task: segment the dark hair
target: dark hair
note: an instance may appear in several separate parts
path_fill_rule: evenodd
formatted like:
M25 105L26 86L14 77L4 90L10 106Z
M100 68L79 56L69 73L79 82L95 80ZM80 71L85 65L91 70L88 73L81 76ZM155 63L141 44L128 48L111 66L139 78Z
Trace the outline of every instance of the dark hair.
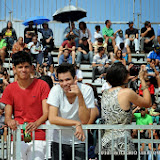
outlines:
M44 25L47 25L47 29L48 28L48 24L49 23L45 22L41 25L44 27Z
M121 42L120 45L119 44L121 51L124 47L124 42Z
M97 31L99 29L100 31L100 25L96 25L95 28Z
M106 79L112 86L113 87L120 86L124 85L124 81L126 80L128 74L128 70L126 68L121 62L116 62L118 63L115 63L109 68L107 72Z
M103 43L103 38L98 38L97 41Z
M82 24L84 29L88 28L87 27L86 23L83 21L82 20L79 24L79 29L81 24Z
M84 37L80 40L85 41L87 41L88 38L86 37Z
M8 21L7 23L7 27L5 28L9 29L9 28L8 27L8 23L10 22L11 24L11 28L10 29L13 29L12 28L12 22L10 21Z
M70 41L76 37L73 35L69 35L67 39Z
M47 82L48 86L49 84L50 90L53 86L53 83L51 77L46 75L44 75L39 78L40 79L44 81Z
M121 53L120 59L122 60L123 58L122 54L122 50L118 49L115 55L116 60L118 58L117 54L119 50Z
M13 53L12 60L15 67L17 65L20 64L27 62L31 65L32 65L31 58L31 57L28 53L23 51L20 51L18 52L14 54Z
M150 25L150 21L145 21L145 24L143 25L148 26L149 23Z
M105 22L106 26L108 22L109 23L110 20L106 20Z
M153 62L157 61L154 59L150 59L150 62L155 61Z
M104 50L104 47L99 47L98 50L98 52L100 52Z
M70 72L73 78L74 78L76 74L75 69L73 64L65 63L61 63L63 64L59 65L56 71L57 71L57 76L58 78L58 74L63 73Z

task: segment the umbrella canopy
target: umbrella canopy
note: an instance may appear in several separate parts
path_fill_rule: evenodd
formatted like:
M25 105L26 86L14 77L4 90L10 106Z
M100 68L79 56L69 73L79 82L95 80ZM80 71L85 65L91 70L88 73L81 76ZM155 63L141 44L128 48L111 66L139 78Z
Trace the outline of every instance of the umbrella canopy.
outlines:
M22 24L26 26L27 26L30 21L34 21L33 22L36 26L36 24L40 25L38 24L43 24L45 22L51 21L50 20L43 16L34 16L36 17L31 17L23 22Z
M68 6L64 6L66 7L57 10L53 15L53 20L58 21L63 23L67 22L76 21L82 18L86 17L86 13L88 13L83 9L78 7L72 6L74 5L70 5Z

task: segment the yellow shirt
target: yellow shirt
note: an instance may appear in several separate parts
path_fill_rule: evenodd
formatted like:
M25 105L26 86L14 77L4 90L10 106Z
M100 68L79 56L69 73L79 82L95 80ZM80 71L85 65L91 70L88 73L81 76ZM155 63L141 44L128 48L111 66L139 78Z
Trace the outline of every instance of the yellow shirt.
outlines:
M5 35L5 36L10 37L12 36L12 31L7 32L6 30Z

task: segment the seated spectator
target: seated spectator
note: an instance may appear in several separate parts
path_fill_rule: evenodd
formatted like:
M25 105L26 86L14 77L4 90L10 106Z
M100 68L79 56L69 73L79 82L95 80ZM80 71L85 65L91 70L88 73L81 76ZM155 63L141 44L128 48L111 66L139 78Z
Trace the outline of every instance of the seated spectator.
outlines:
M90 31L87 27L86 23L82 21L82 22L79 23L79 44L82 43L82 38L85 37L91 41L92 36Z
M63 53L59 58L59 64L58 62L59 65L63 63L64 62L71 64L72 64L72 57L69 53L69 51L70 50L66 49L62 51L64 52Z
M160 90L160 81L159 72L159 68L160 67L156 66L155 62L156 63L155 59L151 59L149 63L149 64L146 65L147 75L150 79L150 81L155 87L159 87L159 92Z
M76 64L75 63L75 67L74 67L76 71L76 75L78 82L82 82L83 78L83 76L82 72Z
M157 33L157 40L160 46L160 25L159 25Z
M32 59L36 59L37 63L39 63L41 66L43 59L43 51L42 50L43 48L39 41L38 42L37 36L33 36L32 41L33 42L28 43L28 49L30 49L30 51Z
M38 29L38 32L42 33L43 39L42 40L42 44L44 48L48 48L47 47L51 49L49 50L53 50L54 45L53 38L53 34L52 30L48 27L48 22L47 24L46 22L42 24L43 28Z
M152 120L154 123L155 119L158 126L159 122L159 119L160 113L155 111L157 108L157 104L154 102L151 109L150 110L149 114L152 116Z
M146 113L146 109L144 108L137 107L132 111L132 115L133 113L135 120L136 118L136 125L153 125L152 117L148 114ZM140 133L141 138L145 138L145 134L146 130L142 130L141 128ZM137 137L138 130L136 129L134 129L132 135L134 138ZM144 151L145 144L143 143L142 142L142 146L140 150L140 151ZM148 130L149 136L147 137L151 138L151 132L152 131ZM138 109L140 113L135 113Z
M77 65L79 66L81 62L82 59L89 60L90 64L92 64L93 58L93 49L91 41L85 37L82 38L82 43L80 44L78 48L77 59Z
M65 29L63 35L64 33L64 41L69 39L67 38L71 35L75 37L76 48L77 46L78 48L79 42L79 31L76 27L75 29L75 23L73 22L71 22L71 27L69 22L69 26Z
M1 32L0 35L0 55L3 62L5 61L6 49L7 44L6 43L4 38L3 40L3 36Z
M59 80L57 76L57 68L59 67L55 66L54 69L54 71L52 75L51 76L53 83L53 85L55 85L59 84Z
M100 47L104 47L105 51L106 54L107 52L107 43L104 42L103 44L103 38L98 38L97 40L93 45L94 50L94 54L95 56L98 52L98 48Z
M147 77L145 78L146 86L148 89L151 95L152 100L152 104L155 100L154 95L154 85L152 84L151 83L149 78ZM143 96L143 89L144 89L140 83L139 90L139 95L142 96Z
M62 55L64 50L67 49L69 50L69 54L71 54L72 58L72 64L76 63L75 62L75 54L76 56L75 51L75 40L73 35L69 35L71 36L68 36L68 40L65 40L61 45L59 49L58 60L59 63L59 59L61 55Z
M139 42L138 37L139 39L138 30L139 29L133 28L134 23L132 22L134 21L131 21L127 24L129 24L129 27L125 32L126 43L129 47L132 42L132 46L134 43L135 47L135 50L136 54L139 54Z
M40 78L41 76L41 74L40 74L35 66L36 65L32 65L32 68L30 76L32 78ZM17 81L17 76L15 76L15 81Z
M116 53L115 52L115 56L113 56L113 52L110 52L110 56L112 63L122 62L123 65L126 65L126 60L123 58L122 51L118 49Z
M98 38L103 38L103 37L100 31L100 25L96 25L95 28L96 31L94 33L94 38L95 42L93 43L97 42Z
M124 59L125 59L127 63L130 63L132 60L130 47L126 44L123 42L122 42L118 45L117 43L114 50L115 54L117 51L117 50L121 50L122 51L122 55Z
M129 88L133 89L137 94L138 92L138 74L140 70L140 66L138 65L136 65L132 62L131 61L128 65L128 70L130 74L130 80L128 84L128 88Z
M149 53L147 57L147 62L150 62L152 60L150 59L155 59L156 61L155 65L157 65L158 67L160 60L160 46L156 45L155 47L154 45L154 50L150 52Z
M16 31L15 30L12 26L12 22L10 21L7 22L7 27L3 29L2 28L2 33L3 37L6 41L6 42L9 46L8 45L9 49L12 49L12 47L14 43L15 40L16 42L17 38Z
M32 41L33 36L37 36L37 27L33 28L33 21L31 21L27 24L29 25L26 29L25 27L24 34L24 42L27 44Z
M106 20L105 23L106 26L102 29L102 34L104 39L107 44L112 43L113 48L114 48L116 43L115 42L115 37L116 35L111 27L112 24L110 20Z
M115 39L117 47L120 43L124 43L125 40L123 35L123 31L121 30L117 30L118 35L117 33L116 35L116 39Z
M140 42L141 44L141 52L144 52L144 47L146 44L147 48L148 46L152 47L153 44L156 45L155 34L154 30L151 26L151 23L148 21L146 21L143 28L141 30L141 37L142 37Z
M27 48L27 43L26 45L23 41L23 38L21 37L19 37L17 42L13 45L12 52L12 54L16 53L20 51L23 51L24 48Z
M98 54L97 54L93 57L92 68L93 66L92 75L92 83L93 83L95 79L97 74L102 74L107 72L107 67L108 69L109 63L108 57L105 53L104 55L105 51L103 47L99 47L98 50Z

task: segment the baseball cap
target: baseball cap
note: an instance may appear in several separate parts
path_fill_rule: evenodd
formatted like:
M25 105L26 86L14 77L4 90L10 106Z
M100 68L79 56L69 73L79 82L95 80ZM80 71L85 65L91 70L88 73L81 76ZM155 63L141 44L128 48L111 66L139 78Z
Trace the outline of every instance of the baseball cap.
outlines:
M160 46L158 45L157 45L153 48L157 51L155 52L160 52Z
M130 21L126 24L130 24L129 25L134 23L132 22L134 21Z
M121 29L118 33L121 38L123 35L123 31Z

